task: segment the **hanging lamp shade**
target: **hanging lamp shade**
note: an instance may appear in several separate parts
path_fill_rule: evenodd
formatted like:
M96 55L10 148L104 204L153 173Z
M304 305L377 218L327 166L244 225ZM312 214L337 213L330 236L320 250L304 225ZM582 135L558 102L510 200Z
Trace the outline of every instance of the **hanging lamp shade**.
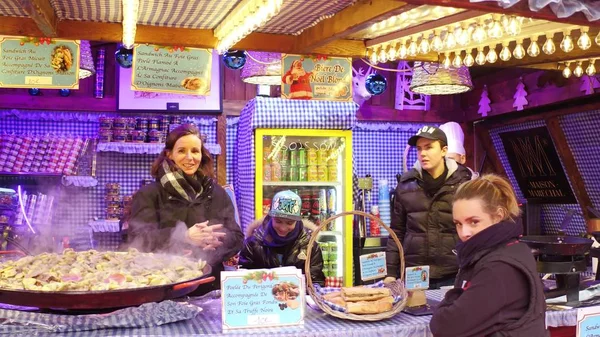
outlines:
M241 77L244 82L251 84L281 86L282 69L281 71L281 53L255 52L247 52L248 55L246 63L242 69ZM261 62L256 62L255 59Z
M463 93L472 90L473 86L469 70L465 65L459 68L450 67L446 69L438 63L423 62L415 62L412 79L410 86L410 90L416 93L430 95L446 95Z
M91 43L87 40L80 40L80 60L79 79L83 79L91 76L95 74L94 62L91 50Z

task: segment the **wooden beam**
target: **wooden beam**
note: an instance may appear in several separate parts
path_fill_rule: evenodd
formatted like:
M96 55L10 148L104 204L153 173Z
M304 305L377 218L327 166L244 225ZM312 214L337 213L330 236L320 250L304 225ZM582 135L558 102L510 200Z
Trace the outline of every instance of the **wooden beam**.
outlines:
M225 114L220 114L217 118L217 142L221 148L221 154L217 156L217 180L218 184L222 186L226 184L227 171L226 166L227 145L226 136L226 128L227 122Z
M559 117L555 116L546 119L546 123L547 127L557 151L561 159L568 178L571 182L573 191L578 202L586 219L595 218L595 216L588 211L588 207L593 207L593 205L586 189L585 184L577 166L574 156L570 149L565 135L561 127Z
M506 172L499 157L491 137L490 132L491 128L486 125L478 123L474 123L473 127L474 129L474 133L481 143L485 151L486 155L486 160L490 161L496 173L507 177ZM482 165L485 167L485 161ZM483 168L479 168L480 170Z
M313 27L307 29L300 35L296 39L295 50L302 53L309 53L314 49L340 39L369 27L373 24L417 7L400 1L378 0L367 1L363 0L356 4L350 6L336 14L332 17L322 21Z
M33 20L44 36L49 37L57 37L57 24L58 20L54 10L49 0L19 0L20 4L27 13Z
M423 24L417 25L369 40L366 42L366 46L369 47L384 43L390 41L399 39L403 37L408 36L422 32L436 29L457 22L472 19L486 14L485 12L475 11L466 11L451 15L439 20L430 21Z
M566 18L558 18L547 6L536 12L529 10L528 1L523 0L510 7L506 8L501 7L495 2L470 2L470 0L402 0L410 4L417 5L433 5L467 9L495 13L514 15L531 18L573 24L589 26L600 26L600 22L596 21L589 21L582 12L577 12L571 16Z

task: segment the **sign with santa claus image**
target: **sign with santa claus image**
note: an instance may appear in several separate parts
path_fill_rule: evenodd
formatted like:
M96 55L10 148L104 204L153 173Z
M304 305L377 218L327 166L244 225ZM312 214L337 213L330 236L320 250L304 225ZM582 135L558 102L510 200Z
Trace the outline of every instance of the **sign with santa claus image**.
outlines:
M281 97L288 99L322 100L337 101L352 101L352 69L351 58L334 57L318 55L319 56L308 56L287 54L283 54L281 59L283 72L281 88Z

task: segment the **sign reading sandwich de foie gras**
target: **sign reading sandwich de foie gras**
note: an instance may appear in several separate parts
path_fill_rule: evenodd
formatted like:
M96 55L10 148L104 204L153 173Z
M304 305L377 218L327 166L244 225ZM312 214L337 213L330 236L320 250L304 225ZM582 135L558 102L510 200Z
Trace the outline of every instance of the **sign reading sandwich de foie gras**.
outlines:
M212 61L212 50L186 47L138 44L134 46L131 89L137 91L174 93L206 96L210 94Z
M11 88L56 88L78 89L80 41L49 38L19 37L8 36L0 36L0 87Z
M300 270L292 267L283 267L274 269L227 271L221 272L222 310L222 329L227 330L250 328L259 328L298 325L303 323L305 312L305 288L303 276Z

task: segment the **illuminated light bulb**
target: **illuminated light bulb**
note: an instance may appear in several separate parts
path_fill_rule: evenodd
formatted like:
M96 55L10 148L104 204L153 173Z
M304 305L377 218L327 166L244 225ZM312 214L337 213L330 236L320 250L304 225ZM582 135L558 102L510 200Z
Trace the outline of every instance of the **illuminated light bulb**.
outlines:
M493 64L494 63L497 61L498 57L498 56L495 50L495 45L494 47L490 46L490 50L488 52L486 56L486 61Z
M431 50L435 52L438 52L442 50L443 48L443 42L441 38L439 33L436 33L431 43Z
M463 24L463 26L461 29L461 33L457 38L457 43L461 46L465 46L469 44L471 38L470 37L469 27L468 24Z
M472 39L477 43L481 43L487 38L487 34L483 26L483 24L478 24L475 29L472 35Z
M456 47L456 40L452 30L450 31L448 31L445 38L445 41L444 41L446 49L452 49Z
M515 36L521 33L521 25L517 17L513 16L509 19L506 29L507 34L511 36Z
M588 76L593 76L596 74L595 61L596 60L591 60L590 59L589 64L585 71Z
M491 26L488 31L488 35L490 38L497 39L501 38L503 34L502 28L500 22L494 20L491 25Z
M388 59L387 58L387 53L385 51L386 48L384 47L383 46L379 52L378 57L378 61L381 63L386 63Z
M560 44L560 49L567 53L573 50L574 48L574 46L572 38L570 36L570 32L566 32L564 35L563 39Z
M465 57L463 61L463 64L468 67L469 67L473 66L475 61L472 55L472 49L467 52Z
M527 50L527 54L532 57L537 57L540 53L540 48L537 42L537 37L531 39L531 42Z
M510 22L510 18L507 16L506 15L502 15L501 20L500 19L503 28L504 28L505 31L508 31L508 26Z
M479 65L484 65L486 62L486 57L484 53L482 48L479 48L478 51L478 53L475 59L475 62Z
M408 54L408 50L405 43L403 42L398 50L398 58L400 59L404 59L406 58Z
M579 78L580 77L582 76L584 71L583 72L582 63L580 60L578 63L577 61L577 65L573 72L574 75Z
M581 33L581 34L577 41L577 44L580 49L585 50L589 49L591 47L592 43L590 38L588 34L588 27L584 27L580 29Z
M565 67L562 72L563 77L567 78L571 78L570 77L572 73L570 67L570 63L567 62L565 65Z
M516 59L520 59L519 60L524 58L526 52L522 44L522 40L517 40L517 43L515 48L513 51L513 55Z
M542 49L543 52L548 55L552 55L556 50L555 44L554 43L552 39L553 35L554 34L548 34L547 37L546 41L543 46Z
M424 36L423 37L419 45L419 51L421 54L425 54L429 53L430 49L430 47L428 39Z
M377 64L378 62L377 51L374 49L373 49L369 57L369 62L372 64Z
M511 52L508 47L508 43L504 43L503 46L503 47L499 55L499 56L502 61L506 61L510 60L511 56L512 56Z
M448 69L450 68L451 64L450 58L448 53L445 53L445 58L442 65L443 65L443 68Z
M460 68L462 64L462 60L460 54L460 52L456 52L458 53L455 53L455 56L452 62L453 67L458 68Z
M600 31L597 36L595 38L595 43L600 46Z
M411 40L411 42L408 48L408 56L414 57L417 56L418 50L417 44L415 40Z
M388 51L388 55L387 58L392 61L395 60L396 60L397 55L397 51L394 45L391 45Z
M458 40L461 35L463 31L463 27L462 26L459 26L455 27L453 33L456 41L457 40Z

